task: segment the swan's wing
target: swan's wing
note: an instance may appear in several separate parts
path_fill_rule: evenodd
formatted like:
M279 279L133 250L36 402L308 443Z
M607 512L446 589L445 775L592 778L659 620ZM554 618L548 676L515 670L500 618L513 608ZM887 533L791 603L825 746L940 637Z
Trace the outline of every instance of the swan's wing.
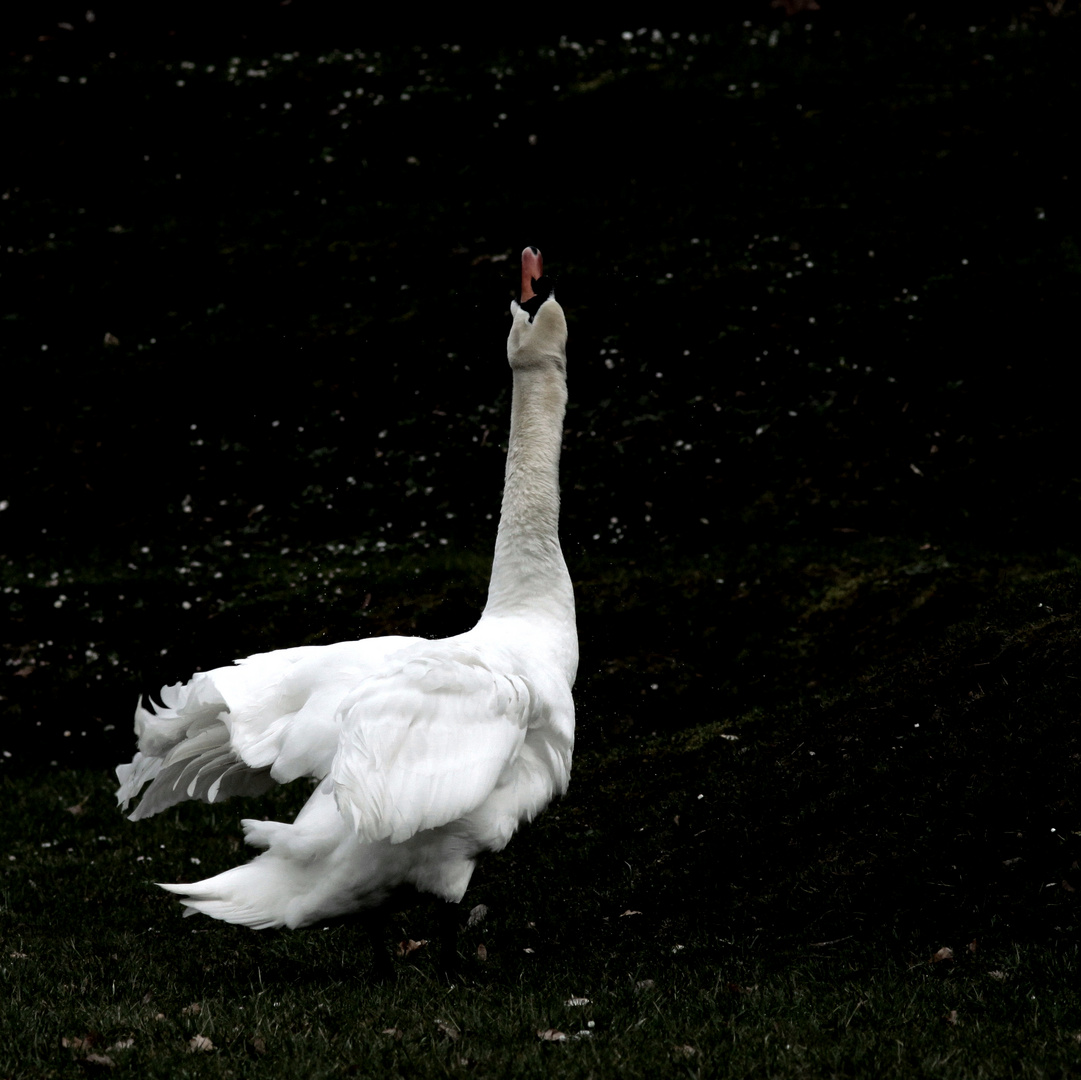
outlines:
M301 776L326 777L338 745L341 703L355 687L385 666L387 657L415 639L394 637L281 650L249 656L233 665L195 675L189 682L163 688L161 707L138 706L134 718L139 750L132 762L117 769L120 786L116 796L124 808L150 782L131 818L138 820L189 798L213 803L233 795L262 793L276 782L287 782Z
M339 747L330 772L339 808L363 840L400 842L421 831L445 825L479 807L509 775L522 747L534 708L531 686L523 676L493 671L475 652L433 648L423 653L411 649L396 667L368 680L345 702Z

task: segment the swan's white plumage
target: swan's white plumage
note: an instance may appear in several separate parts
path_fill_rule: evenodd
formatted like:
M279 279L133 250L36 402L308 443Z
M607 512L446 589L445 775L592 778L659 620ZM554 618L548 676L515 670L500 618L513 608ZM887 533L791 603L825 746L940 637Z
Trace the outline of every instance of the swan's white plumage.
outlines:
M565 403L565 318L552 297L542 304L533 319L515 303L507 353L515 379L505 488L487 607L474 630L439 642L400 636L260 653L161 690L162 706L136 708L137 753L130 764L118 767L118 798L124 807L148 784L131 818L138 821L188 798L211 802L304 777L318 781L314 792L293 823L245 820L245 839L265 852L248 863L194 884L166 885L192 911L255 928L296 927L379 905L404 884L455 902L464 896L478 854L503 848L522 821L529 821L568 785L574 736L573 684L577 662L573 593L558 541L558 463Z

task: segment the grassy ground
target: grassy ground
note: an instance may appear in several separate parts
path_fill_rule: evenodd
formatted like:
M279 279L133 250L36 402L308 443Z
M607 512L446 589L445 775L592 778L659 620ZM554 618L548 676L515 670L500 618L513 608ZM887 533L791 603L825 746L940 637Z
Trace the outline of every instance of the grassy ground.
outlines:
M626 656L585 681L581 747L571 793L501 854L480 865L467 901L488 915L460 934L460 979L450 988L440 980L427 945L397 961L393 984L371 984L369 941L357 926L263 935L191 918L149 883L211 873L241 859L238 820L245 815L289 816L306 794L296 784L252 805L184 806L134 827L114 810L111 778L97 770L38 772L4 781L4 957L8 1002L0 1014L10 1076L68 1075L97 1060L140 1074L245 1074L263 1069L274 1075L521 1073L605 1074L812 1075L1054 1075L1075 1067L1081 1052L1076 781L1080 751L1076 611L1081 582L1074 568L1035 573L1015 567L969 567L970 617L898 649L899 626L959 582L941 571L908 574L909 609L891 601L889 627L875 630L886 568L833 580L844 601L806 606L796 623L829 618L837 635L820 644L845 652L844 621L859 622L870 654L898 653L890 660L852 658L837 684L797 697L763 689L760 703L688 724L681 713L715 697L693 686L704 675L691 654ZM646 710L648 732L628 723L620 672L652 664L673 714ZM625 573L616 590L597 581L582 614L586 627L620 607L631 620L655 609L648 591L629 602ZM423 903L390 919L394 941L434 938L434 913ZM805 634L795 634L766 667L823 668ZM702 576L689 570L666 584L694 597ZM994 598L979 597L979 582L994 577ZM558 1045L540 1036L551 1028L569 1037Z
M1081 691L1075 416L1061 368L1081 267L1063 102L1077 94L1075 9L991 9L957 26L931 16L846 23L828 11L790 17L763 4L716 33L365 48L282 7L253 33L109 21L32 33L5 58L10 152L2 319L17 393L5 398L0 489L4 613L0 743L0 1078L82 1075L493 1075L1046 1076L1080 1067ZM185 806L133 826L114 808L110 767L130 754L134 695L253 651L396 631L438 636L468 628L484 596L509 404L501 357L513 251L529 241L544 247L571 321L571 400L564 451L564 545L576 584L582 652L575 765L570 794L477 871L466 904L488 912L459 936L460 978L444 985L426 944L397 960L393 983L371 983L369 941L355 925L265 935L191 918L151 884L211 873L240 861L240 817L291 815L306 795L297 784L253 805ZM392 913L395 941L434 938L433 912L423 904Z

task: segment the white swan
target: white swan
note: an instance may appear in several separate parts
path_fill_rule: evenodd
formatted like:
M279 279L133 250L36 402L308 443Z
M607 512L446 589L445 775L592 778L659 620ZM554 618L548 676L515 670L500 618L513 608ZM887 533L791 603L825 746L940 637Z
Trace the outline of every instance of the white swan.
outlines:
M514 302L507 354L513 375L511 422L503 498L487 604L474 629L443 641L395 636L259 653L162 690L163 708L136 707L138 750L130 764L118 766L118 800L124 808L150 782L131 818L138 821L188 798L214 802L306 776L319 783L293 823L243 820L246 842L267 850L248 863L197 883L161 886L178 895L189 910L253 928L298 927L380 906L400 886L411 886L455 904L462 900L479 853L503 849L521 822L529 821L568 786L574 735L572 691L578 656L573 591L558 539L558 470L566 400L566 317L554 298L533 295L541 270L540 252L528 247L522 255L523 300L536 314Z

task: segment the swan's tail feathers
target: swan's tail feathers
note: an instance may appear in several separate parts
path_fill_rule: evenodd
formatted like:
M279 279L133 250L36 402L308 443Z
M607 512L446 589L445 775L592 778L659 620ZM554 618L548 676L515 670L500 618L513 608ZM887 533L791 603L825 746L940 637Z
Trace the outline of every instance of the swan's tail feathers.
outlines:
M223 719L230 711L210 680L197 677L189 683L163 688L161 707L138 704L135 713L135 726L140 748L130 764L118 766L118 802L124 810L143 788L149 783L130 819L139 821L188 798L212 803L236 795L260 795L274 785L269 766L254 769L243 762L231 746L229 729Z
M249 819L241 821L248 844L269 849L248 863L193 884L161 884L162 888L180 896L188 915L199 912L220 920L259 929L304 926L310 921L309 905L327 885L336 864L333 854L342 837L347 835L344 823L336 817L338 836L305 836L306 830L283 822Z
M162 888L179 896L186 909L185 916L201 913L220 920L257 929L271 929L291 925L287 914L290 904L295 898L296 883L288 865L281 859L262 856L251 862L202 881L190 884L160 884Z
M294 824L248 819L242 822L248 843L268 849L250 862L193 884L161 885L181 898L189 914L199 912L224 921L259 929L306 926L323 919L332 919L381 904L393 888L402 881L409 856L388 845L361 845L338 813L331 793L317 791Z

